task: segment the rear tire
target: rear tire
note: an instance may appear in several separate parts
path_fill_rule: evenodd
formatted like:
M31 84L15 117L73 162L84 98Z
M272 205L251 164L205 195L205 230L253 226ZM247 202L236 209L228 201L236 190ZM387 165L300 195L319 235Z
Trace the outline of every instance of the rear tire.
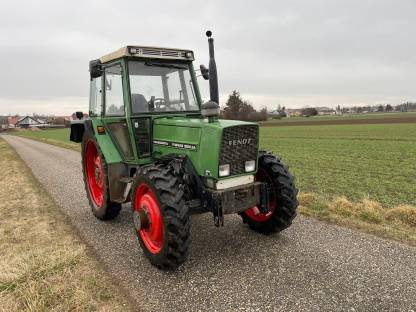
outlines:
M168 165L158 164L148 166L142 169L139 173L133 185L131 196L135 232L145 255L151 263L161 269L175 269L185 261L188 255L190 243L191 242L189 209L185 202L185 194L180 177L173 175L172 168ZM140 215L139 210L143 210L149 221L145 228L140 228L137 223L136 213Z
M121 209L121 204L110 201L107 164L96 139L92 133L85 130L81 147L82 149L82 168L85 188L91 209L94 215L101 220L107 220L114 219L119 213Z
M240 214L244 223L247 223L251 229L259 233L268 234L281 231L289 227L296 215L296 211L298 204L297 195L298 191L294 183L294 179L287 166L278 158L271 154L265 154L260 156L258 163L258 171L256 175L256 181L267 182L269 187L269 212L264 214L259 212L257 207L250 208Z

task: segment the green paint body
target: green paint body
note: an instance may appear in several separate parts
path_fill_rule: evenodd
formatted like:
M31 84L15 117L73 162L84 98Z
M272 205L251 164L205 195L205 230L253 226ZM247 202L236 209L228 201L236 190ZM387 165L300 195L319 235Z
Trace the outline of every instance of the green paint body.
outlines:
M220 151L220 146L222 138L222 130L227 127L244 124L251 124L246 122L227 120L220 120L209 123L207 119L183 117L176 117L172 118L155 119L153 129L153 140L161 140L185 143L196 145L196 149L194 150L154 145L153 150L162 154L178 153L187 155L191 160L197 172L200 176L204 176L208 170L213 178L218 178L218 167Z

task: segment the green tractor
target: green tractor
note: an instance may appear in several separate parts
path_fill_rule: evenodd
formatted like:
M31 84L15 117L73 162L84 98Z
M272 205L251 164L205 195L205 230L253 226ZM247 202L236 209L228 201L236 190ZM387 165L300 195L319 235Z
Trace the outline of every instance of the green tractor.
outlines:
M210 59L208 68L200 65L200 76L209 81L210 91L210 101L202 103L195 70L193 66L194 54L190 50L137 46L128 46L90 62L90 88L89 119L83 119L83 113L77 113L78 120L71 123L70 141L82 143L82 166L86 191L93 214L101 220L113 219L118 215L123 203L131 202L134 229L144 253L151 263L162 269L176 268L186 260L190 245L190 215L211 212L215 226L223 226L225 214L239 214L243 222L256 232L266 234L282 231L291 225L298 205L297 192L293 177L281 159L266 151L259 151L259 126L254 123L218 119L219 111L218 79L214 55L214 44L211 32L207 31Z

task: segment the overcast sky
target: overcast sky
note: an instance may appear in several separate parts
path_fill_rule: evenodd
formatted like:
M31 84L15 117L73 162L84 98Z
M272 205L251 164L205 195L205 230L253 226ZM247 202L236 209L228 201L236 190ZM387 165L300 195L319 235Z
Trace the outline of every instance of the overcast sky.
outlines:
M338 1L334 0L260 1L137 1L40 0L34 1L2 0L0 12L0 55L2 62L0 80L0 114L50 113L67 115L77 110L87 111L89 84L88 62L128 44L189 48L195 51L196 65L209 63L205 31L210 28L214 33L221 100L223 105L229 93L236 89L257 108L265 106L271 109L280 104L288 107L352 105L386 103L398 104L407 101L416 101L416 0L358 0ZM208 96L205 80L201 80L204 97Z

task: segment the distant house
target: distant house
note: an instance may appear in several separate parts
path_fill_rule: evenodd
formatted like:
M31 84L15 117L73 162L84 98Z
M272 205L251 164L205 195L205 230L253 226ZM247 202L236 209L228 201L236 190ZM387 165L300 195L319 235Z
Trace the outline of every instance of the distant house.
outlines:
M282 109L278 110L278 109L270 111L267 113L272 117L278 116L283 117L288 117L288 115L287 111L286 111Z
M326 107L316 107L316 109L318 113L318 115L335 115L336 113L336 111L334 109Z
M34 117L29 116L25 116L23 117L22 117L17 120L16 127L24 128L37 127L41 127L46 125L46 122L42 120L35 119Z
M302 109L286 109L286 113L289 118L289 116L292 117L298 117L302 116Z
M14 127L15 127L17 122L19 118L18 116L8 116L8 126L13 128Z

